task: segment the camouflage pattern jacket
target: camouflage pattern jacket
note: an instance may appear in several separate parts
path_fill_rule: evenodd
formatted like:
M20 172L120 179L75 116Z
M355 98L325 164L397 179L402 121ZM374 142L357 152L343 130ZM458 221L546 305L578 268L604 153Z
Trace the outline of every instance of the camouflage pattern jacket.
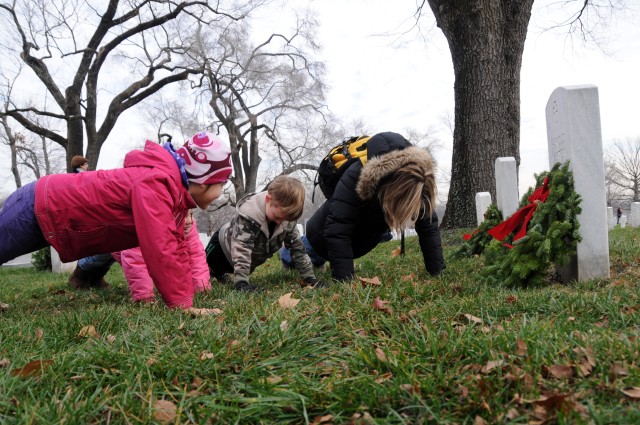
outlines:
M282 245L289 249L295 266L303 279L315 277L311 262L300 239L295 222L284 221L274 229L273 234L269 235L269 229L266 214L266 191L255 194L249 194L238 202L236 214L232 220L221 228L219 234L219 242L229 263L234 266L234 283L248 283L250 274L257 267L265 262L279 250Z

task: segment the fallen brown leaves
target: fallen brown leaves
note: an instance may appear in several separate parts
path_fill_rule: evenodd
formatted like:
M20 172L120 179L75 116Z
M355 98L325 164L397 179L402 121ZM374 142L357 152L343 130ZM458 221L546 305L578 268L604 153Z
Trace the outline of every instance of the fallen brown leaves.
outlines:
M370 278L358 277L358 280L362 283L362 287L373 286L381 286L382 284L379 278L380 277L374 276L376 277Z
M300 301L300 299L298 299L292 298L292 294L291 292L281 296L278 300L278 303L282 309L290 309L295 307Z
M385 313L392 313L393 309L386 305L390 302L388 301L382 300L378 297L376 297L373 302L373 309L381 311Z
M47 367L53 364L53 360L35 360L28 363L21 368L15 369L10 372L12 376L21 377L36 377L41 375L43 370Z

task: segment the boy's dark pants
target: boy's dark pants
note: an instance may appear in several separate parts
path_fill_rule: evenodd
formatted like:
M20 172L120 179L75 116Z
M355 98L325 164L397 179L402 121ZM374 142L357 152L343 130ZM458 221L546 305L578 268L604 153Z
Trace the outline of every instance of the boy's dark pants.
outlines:
M233 273L234 269L227 259L221 246L219 240L219 229L212 236L205 250L207 263L209 267L211 275L221 282L225 273Z

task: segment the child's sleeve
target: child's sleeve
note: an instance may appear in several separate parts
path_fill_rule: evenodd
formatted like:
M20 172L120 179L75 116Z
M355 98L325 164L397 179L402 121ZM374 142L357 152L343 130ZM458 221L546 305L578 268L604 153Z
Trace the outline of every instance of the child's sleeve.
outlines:
M231 222L232 232L231 253L234 270L234 284L249 284L249 277L251 270L251 260L257 233L260 231L259 227L248 220L237 214Z
M446 267L443 252L440 231L439 232L438 218L435 212L429 217L424 216L415 223L415 228L419 238L419 242L421 249L426 270L432 275L438 275Z
M179 212L183 217L176 222L173 209L176 202L170 193L182 190L165 179L154 175L145 180L136 183L132 190L131 201L135 226L140 248L149 272L164 301L169 308L188 308L192 307L194 293L188 252L184 234L184 219L188 209Z
M120 262L133 300L138 301L154 299L155 297L153 282L149 274L140 249L138 247L126 250L120 252Z
M292 260L295 268L297 269L300 275L303 280L311 278L315 278L311 261L307 254L296 227L295 222L290 223L291 228L286 231L284 242L285 247L290 251Z
M210 274L203 245L199 236L195 219L187 236L187 243L189 251L192 280L195 292L209 291L211 289L210 278Z

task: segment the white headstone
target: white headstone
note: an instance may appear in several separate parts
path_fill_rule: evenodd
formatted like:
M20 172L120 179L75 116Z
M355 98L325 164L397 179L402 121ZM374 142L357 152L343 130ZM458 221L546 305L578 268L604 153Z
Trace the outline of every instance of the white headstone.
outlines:
M65 263L61 262L58 252L52 247L50 247L50 252L52 268L52 272L56 273L71 272L75 269L76 265L76 261Z
M635 228L640 227L640 202L632 202L631 207L630 226Z
M518 180L516 162L515 158L511 157L499 157L495 161L496 195L496 204L498 208L502 213L504 219L510 217L513 213L517 211L519 203L518 186Z
M609 249L606 208L603 154L598 89L593 85L560 87L554 90L546 104L546 113L549 159L550 168L557 162L563 163L570 159L570 168L573 172L575 188L582 198L582 212L578 217L582 239L577 248L577 257L572 260L569 265L558 270L563 280L587 280L593 278L610 277Z
M620 224L621 228L625 228L626 226L627 221L627 217L626 215L622 215L620 218Z
M200 233L199 231L198 235L200 240L203 245L204 248L206 248L211 238L211 236L210 236L205 233Z
M296 227L299 234L301 236L305 234L304 231L304 226L301 224L297 224Z
M488 208L491 204L491 194L488 192L478 192L475 196L476 209L477 223L478 227L484 220L484 216Z
M613 207L607 207L607 213L608 219L607 221L609 230L613 229L615 227L616 221L613 214Z

